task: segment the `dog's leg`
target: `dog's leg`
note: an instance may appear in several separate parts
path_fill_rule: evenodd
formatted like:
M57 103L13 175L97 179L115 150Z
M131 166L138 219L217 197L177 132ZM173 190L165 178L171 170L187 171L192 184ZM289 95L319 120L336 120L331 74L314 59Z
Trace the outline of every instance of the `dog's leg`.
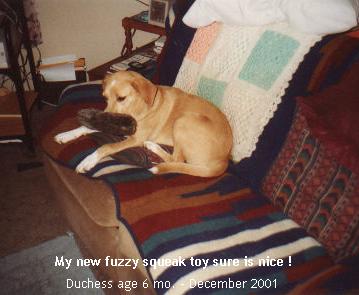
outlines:
M218 176L224 173L227 167L227 162L221 162L213 163L206 165L198 165L181 162L166 162L156 165L148 170L154 174L177 173L188 174L188 175L204 177L213 177Z
M225 139L222 139L223 145L218 142L215 130L216 126L209 118L203 115L195 115L189 114L176 120L173 129L173 142L174 148L173 157L173 161L160 163L148 170L155 174L174 173L180 173L203 177L213 177L218 176L224 173L228 165L228 150L230 146L226 144Z
M143 146L156 154L162 159L166 162L172 162L173 160L173 156L164 150L161 146L156 143L149 141L145 141Z
M66 143L76 139L84 135L90 134L99 131L92 129L90 129L84 126L81 126L77 128L69 131L57 134L54 138L55 141L60 144Z
M120 142L106 144L98 148L96 151L89 155L80 162L76 168L77 173L84 173L88 171L94 167L99 161L105 157L106 157L131 147L138 146L143 144L143 142L138 141L136 138L132 137L128 137L128 138Z
M209 163L206 165L196 165L183 162L184 160L182 153L179 148L175 149L173 155L170 154L163 150L160 145L150 141L145 141L144 144L145 147L155 153L163 159L165 163L161 163L149 169L153 174L176 173L183 173L195 176L208 177L212 177L220 175L224 172L227 166L227 162L217 162Z

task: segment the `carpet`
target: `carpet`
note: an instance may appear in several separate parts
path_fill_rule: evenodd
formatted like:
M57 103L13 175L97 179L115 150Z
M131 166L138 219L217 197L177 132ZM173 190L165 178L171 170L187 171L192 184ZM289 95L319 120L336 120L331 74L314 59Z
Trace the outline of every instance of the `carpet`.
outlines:
M0 144L0 161L1 165L0 174L0 210L1 214L0 223L0 234L1 238L0 249L0 257L4 257L11 254L27 249L65 234L70 228L65 218L61 209L56 202L53 189L48 182L44 168L42 166L42 152L38 145L37 132L47 119L51 117L55 109L45 106L40 110L36 107L33 108L31 114L31 124L34 136L36 154L31 153L24 144L18 143Z
M0 294L97 294L104 294L102 289L93 288L89 288L90 282L96 283L96 279L88 266L76 266L76 262L83 258L72 234L68 234L43 243L37 246L7 256L0 259ZM67 267L66 259L72 259L71 267ZM82 282L82 288L75 288L75 280L78 286L78 282Z

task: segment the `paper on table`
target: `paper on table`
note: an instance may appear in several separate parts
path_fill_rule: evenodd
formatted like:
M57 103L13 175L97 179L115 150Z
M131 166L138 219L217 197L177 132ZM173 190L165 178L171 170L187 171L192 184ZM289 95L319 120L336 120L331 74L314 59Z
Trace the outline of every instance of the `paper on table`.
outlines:
M77 59L76 55L72 54L68 54L68 55L57 56L51 57L43 58L41 62L42 65L53 65L76 61Z
M40 69L40 74L44 77L45 81L71 81L76 80L75 69L74 63L66 63L58 65L52 67L48 67Z

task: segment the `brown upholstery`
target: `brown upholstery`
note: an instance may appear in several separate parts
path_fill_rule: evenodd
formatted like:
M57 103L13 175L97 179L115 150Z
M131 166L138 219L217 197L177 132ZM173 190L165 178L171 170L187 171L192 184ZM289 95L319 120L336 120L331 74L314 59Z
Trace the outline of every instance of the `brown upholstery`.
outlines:
M46 157L46 161L58 176L66 187L76 199L91 219L98 225L107 227L112 226L118 226L119 221L116 217L116 209L115 202L112 191L102 180L90 180L65 167L59 165Z
M44 155L44 163L48 178L54 190L56 198L72 229L88 249L89 253L94 257L103 259L107 256L114 258L141 258L133 239L125 226L116 218L115 211L115 205L111 190L101 181L90 180L68 169L57 164ZM155 294L154 290L150 288L145 289L141 286L143 281L150 283L145 267L141 264L134 270L129 267L106 267L100 263L100 270L108 280L119 281L129 280L138 282L139 287L135 289L136 294Z

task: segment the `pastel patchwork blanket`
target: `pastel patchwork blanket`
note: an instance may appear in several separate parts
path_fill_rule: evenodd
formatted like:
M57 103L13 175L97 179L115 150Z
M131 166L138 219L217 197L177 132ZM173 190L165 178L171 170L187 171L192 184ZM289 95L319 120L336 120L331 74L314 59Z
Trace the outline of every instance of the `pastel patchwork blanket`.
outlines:
M253 193L248 187L244 186L238 177L227 173L217 178L200 178L184 175L172 175L154 176L145 168L151 161L151 154L140 148L125 151L115 159L107 158L87 173L86 177L102 179L112 188L117 206L117 217L127 225L137 244L155 288L159 294L191 294L206 293L227 294L268 293L284 293L331 265L332 261L322 246L295 223L271 205L265 197ZM76 98L76 102L64 104L46 125L42 133L42 145L46 153L57 162L72 169L98 146L96 142L90 135L64 145L57 144L52 138L58 133L78 126L76 115L81 108L103 108L105 103L89 101L82 102Z
M207 27L198 29L183 61L174 86L206 98L219 107L227 116L232 127L234 139L234 145L232 153L233 159L237 161L250 156L255 149L258 138L276 110L294 73L308 51L322 37L315 35L301 33L293 29L287 23L282 23L265 26L249 27L244 26L236 27L215 23Z

